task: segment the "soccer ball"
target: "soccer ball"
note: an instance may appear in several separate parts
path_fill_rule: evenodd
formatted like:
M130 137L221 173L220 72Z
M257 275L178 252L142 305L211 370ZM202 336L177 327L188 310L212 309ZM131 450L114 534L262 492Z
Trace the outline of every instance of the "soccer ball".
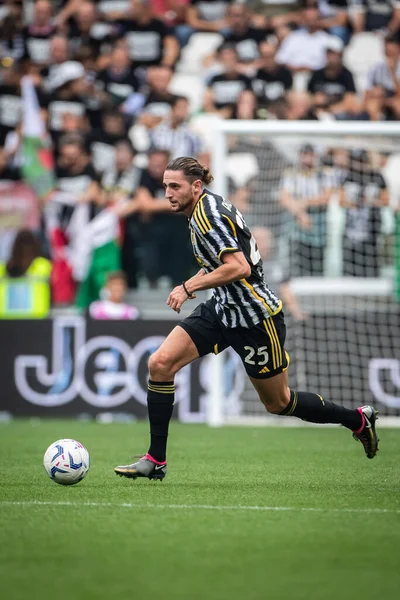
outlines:
M46 472L53 481L59 484L66 485L72 485L77 483L85 477L89 469L90 463L89 454L86 448L80 442L70 439L59 439L49 446L44 455L44 468Z

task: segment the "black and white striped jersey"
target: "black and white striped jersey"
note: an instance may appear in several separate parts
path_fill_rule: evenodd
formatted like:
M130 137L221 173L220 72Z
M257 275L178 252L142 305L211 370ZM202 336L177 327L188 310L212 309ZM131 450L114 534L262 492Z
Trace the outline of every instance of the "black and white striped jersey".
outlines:
M216 312L224 325L230 328L237 327L243 327L250 328L272 315L277 314L282 308L281 300L268 287L264 280L263 265L256 243L240 212L228 201L219 196L205 190L197 203L189 220L191 238L194 254L199 265L207 272L213 271L222 264L222 257L224 253L241 251L244 255L251 268L251 275L247 278L213 289L213 295Z

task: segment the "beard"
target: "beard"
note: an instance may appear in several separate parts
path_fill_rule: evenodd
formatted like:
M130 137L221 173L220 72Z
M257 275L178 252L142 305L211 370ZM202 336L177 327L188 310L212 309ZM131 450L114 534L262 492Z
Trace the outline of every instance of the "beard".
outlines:
M190 196L183 199L170 202L171 207L171 211L175 213L179 213L184 211L193 203L194 199L193 195Z

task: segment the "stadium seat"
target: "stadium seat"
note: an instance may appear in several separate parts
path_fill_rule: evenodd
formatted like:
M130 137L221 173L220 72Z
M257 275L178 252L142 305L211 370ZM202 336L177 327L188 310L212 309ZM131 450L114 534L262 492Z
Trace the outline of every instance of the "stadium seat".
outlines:
M203 140L205 144L208 149L212 148L213 143L214 139L214 130L216 126L216 122L220 121L221 117L215 114L201 113L194 116L190 121L191 126L192 130L196 132Z
M183 48L180 61L177 66L178 72L197 74L201 73L202 69L202 61L205 56L213 52L221 43L223 38L219 33L209 33L203 32L201 33L194 33L191 37L187 46Z
M226 162L226 175L233 180L235 187L244 187L248 182L259 174L259 167L257 159L255 155L251 153L231 153Z
M169 88L172 93L184 96L188 98L190 102L190 111L192 114L197 112L201 109L204 91L204 86L201 78L193 74L190 75L178 72L174 74Z
M382 174L384 177L390 192L390 202L391 206L400 206L400 154L399 153L393 154L388 158L386 165L382 168Z
M362 81L362 87L365 87L365 77L370 68L384 59L384 51L382 38L372 33L361 33L353 36L349 44L344 51L344 65L349 68L358 82Z

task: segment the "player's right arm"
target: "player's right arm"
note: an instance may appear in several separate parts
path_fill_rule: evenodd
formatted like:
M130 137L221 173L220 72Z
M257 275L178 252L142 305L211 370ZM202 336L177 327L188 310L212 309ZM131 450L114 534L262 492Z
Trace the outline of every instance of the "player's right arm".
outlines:
M221 259L223 264L207 274L197 274L186 282L186 288L190 294L195 293L196 291L212 289L216 287L220 287L250 276L251 274L251 268L243 253L239 251L223 254Z
M193 298L196 291L212 289L216 287L219 287L250 276L251 272L251 268L242 252L238 251L223 254L221 259L223 264L211 272L206 274L202 270L190 279L185 282L185 286L181 285L176 287L170 294L168 298L167 303L172 309L179 313L182 305L186 300Z

